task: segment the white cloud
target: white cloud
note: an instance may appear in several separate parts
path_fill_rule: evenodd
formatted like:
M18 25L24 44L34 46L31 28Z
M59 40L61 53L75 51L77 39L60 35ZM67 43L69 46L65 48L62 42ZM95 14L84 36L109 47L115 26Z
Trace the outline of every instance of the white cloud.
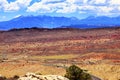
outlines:
M59 9L55 12L60 13L70 13L77 12L75 11L79 8L78 7L77 5L73 5L69 6L65 6L61 9Z
M84 6L80 6L78 7L80 11L82 10L86 11L84 10L93 10L91 11L95 10L95 6L87 5L82 5Z
M89 0L83 0L83 2L85 5L88 1Z
M112 11L113 9L113 7L101 6L102 7L98 7L98 11L101 13L108 13Z
M16 4L18 4L20 6L24 6L25 7L29 5L32 0L16 0Z
M72 3L74 3L78 1L79 0L66 0L66 2L74 4Z
M93 4L105 4L106 2L106 0L91 0L90 3Z
M4 10L5 11L17 11L21 9L22 8L28 7L30 3L32 0L17 0L13 2L8 3L7 0L0 0L0 8Z
M116 14L119 14L117 12L119 12L120 11L120 7L119 4L120 4L120 0L41 0L41 1L32 4L34 4L28 7L28 9L27 10L28 12L48 12L48 13L51 13L51 12L56 12L56 13L74 13L74 12L79 12L80 14L81 12L83 13L83 12L87 14L87 13L89 13L89 12L93 12L94 14L99 15L101 14L101 15L107 15L108 14L108 15L112 15L116 13ZM52 3L52 2L56 2L56 3ZM57 3L56 1L58 1ZM60 2L60 1L62 1Z
M110 5L120 5L120 0L110 0L109 4L110 2Z
M7 4L8 3L7 0L0 0L0 6L3 6L3 4Z
M57 3L57 2L53 4L54 3L49 3L48 5L48 2L53 1L51 2L56 1L58 1L56 0L49 0L51 1L45 0L40 1L42 2L36 2L31 6L28 7L27 11L30 12L42 12L40 13L48 12L53 12L57 10L59 9L57 8L61 9L62 7L62 9L66 7L67 5L67 4L63 2L59 3ZM57 0L59 1L61 1L61 0Z
M32 5L33 6L28 7L28 11L27 9L28 13L30 11L31 12L35 12L41 10L48 10L49 12L50 8L48 6L41 4L43 3L37 3L37 2Z
M12 3L4 5L4 11L16 11L20 9L20 8L17 4L12 2Z
M0 0L0 8L1 10L4 6L4 5L8 4L7 0Z
M97 14L102 15L108 15L106 14L110 15L117 14L117 16L120 11L120 0L40 0L36 2L35 2L30 5L31 2L35 0L16 0L13 2L8 3L8 1L6 0L0 0L0 10L9 11L17 11L21 9L26 9L27 12L32 12L47 13L53 13L51 12L60 13L74 13L76 12L88 14L91 12L94 14L99 15Z
M61 2L63 0L42 0L41 3L45 3L54 2Z
M77 5L73 3L75 3L75 0L65 0L67 1L61 0L48 0L50 1L46 0L42 0L41 2L37 2L32 5L33 6L28 7L27 11L30 12L38 12L36 11L41 12L41 11L46 12L50 12L63 13L68 13L75 12L77 9ZM54 2L56 3L51 3Z

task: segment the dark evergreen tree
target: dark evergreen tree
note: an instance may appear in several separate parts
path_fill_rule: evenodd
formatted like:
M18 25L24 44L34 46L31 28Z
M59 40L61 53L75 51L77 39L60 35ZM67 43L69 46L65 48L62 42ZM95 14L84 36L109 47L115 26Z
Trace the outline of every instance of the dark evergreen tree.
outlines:
M74 65L70 66L70 67L66 69L66 72L65 77L66 77L71 80L92 80L90 74L86 73L86 72L75 65Z

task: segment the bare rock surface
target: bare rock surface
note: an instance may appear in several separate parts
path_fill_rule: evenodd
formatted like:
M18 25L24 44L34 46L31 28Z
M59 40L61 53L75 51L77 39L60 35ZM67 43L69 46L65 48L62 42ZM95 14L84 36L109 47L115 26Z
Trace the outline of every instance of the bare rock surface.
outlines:
M70 80L68 78L58 75L38 75L34 73L27 73L27 74L19 78L18 80ZM101 80L101 79L92 75L90 76L92 76L92 80Z
M95 76L91 75L92 79L93 80L103 80Z
M28 73L24 76L19 78L18 80L70 80L66 78L58 75L39 75L32 73Z

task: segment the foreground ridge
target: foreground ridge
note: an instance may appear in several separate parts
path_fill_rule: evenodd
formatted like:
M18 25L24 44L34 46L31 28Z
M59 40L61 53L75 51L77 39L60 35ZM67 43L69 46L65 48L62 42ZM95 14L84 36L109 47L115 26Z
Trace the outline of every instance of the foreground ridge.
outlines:
M70 80L68 78L58 75L41 75L33 73L28 73L18 79L19 80ZM96 77L92 75L92 80L101 80L101 79Z
M38 75L34 73L28 73L24 76L19 78L18 80L70 80L67 78L63 77L59 75Z

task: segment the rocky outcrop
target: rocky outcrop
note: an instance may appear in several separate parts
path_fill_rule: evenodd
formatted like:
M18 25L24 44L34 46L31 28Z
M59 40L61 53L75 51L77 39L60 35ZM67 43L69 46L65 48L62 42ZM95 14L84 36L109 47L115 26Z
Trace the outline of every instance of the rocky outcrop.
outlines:
M34 73L27 73L27 74L19 78L18 80L69 80L69 79L62 76L56 75L38 75ZM91 74L92 80L101 80L101 79L92 75Z
M39 75L32 73L28 73L24 76L19 78L18 80L68 80L70 79L57 75Z

